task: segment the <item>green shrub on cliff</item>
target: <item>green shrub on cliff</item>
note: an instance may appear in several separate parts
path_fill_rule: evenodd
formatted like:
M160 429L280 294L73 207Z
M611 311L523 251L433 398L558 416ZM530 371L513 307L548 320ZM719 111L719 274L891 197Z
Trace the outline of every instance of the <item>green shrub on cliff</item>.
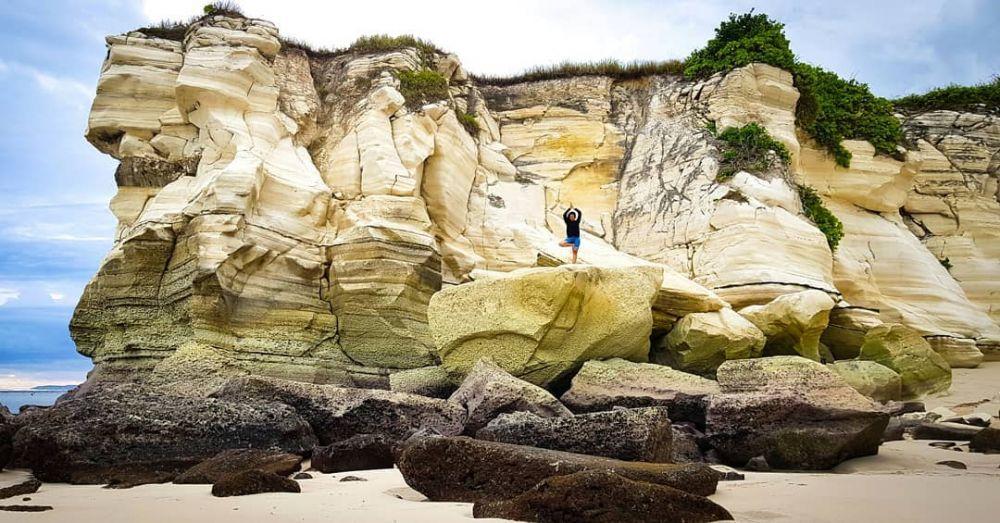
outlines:
M476 115L470 113L456 112L457 118L460 124L466 129L468 133L474 137L478 135L480 128Z
M685 61L684 74L689 77L704 77L720 71L726 71L755 62L767 63L790 71L796 62L783 31L784 25L771 19L765 14L755 14L751 12L740 15L730 14L729 19L722 22L716 30L715 37L710 40L704 48L694 51Z
M801 94L796 111L796 123L833 154L837 164L847 168L850 164L850 153L839 144L843 139L861 139L869 141L879 153L892 154L902 139L902 130L899 120L894 116L892 103L871 93L867 85L853 80L844 80L834 73L803 63L797 63L794 70L795 83Z
M399 91L405 97L407 108L417 109L426 104L449 99L448 83L444 76L437 72L429 69L423 69L415 71L399 71L398 76L400 83Z
M804 214L809 218L826 237L831 250L835 250L843 236L843 227L842 223L830 210L825 207L821 198L812 187L804 185L799 185L798 188Z
M722 160L717 177L720 181L732 177L736 172L745 171L756 173L764 172L772 168L776 159L787 163L790 159L789 152L785 146L771 137L765 128L755 123L750 123L741 127L728 127L716 136L722 143ZM714 132L714 122L709 131Z
M858 139L870 141L878 152L892 153L902 139L901 126L892 113L893 107L889 101L872 94L866 84L841 78L836 74L796 60L783 31L783 25L764 14L756 14L752 12L741 15L733 14L716 29L716 35L704 48L694 51L686 60L685 74L689 77L703 77L756 62L766 63L792 72L795 84L801 94L796 110L796 123L833 155L837 164L846 167L850 165L850 153L839 144L844 139Z
M961 111L985 111L991 113L1000 113L1000 76L995 76L992 81L972 86L965 86L953 85L934 89L926 93L918 95L910 95L894 100L895 107L902 109L913 111L946 110Z

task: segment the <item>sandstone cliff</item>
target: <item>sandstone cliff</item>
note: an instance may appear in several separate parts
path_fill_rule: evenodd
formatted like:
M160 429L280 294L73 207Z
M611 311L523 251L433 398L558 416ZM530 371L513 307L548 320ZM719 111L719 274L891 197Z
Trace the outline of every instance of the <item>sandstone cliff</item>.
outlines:
M883 322L904 323L921 334L953 365L976 365L984 352L1000 350L998 157L1000 126L996 117L940 112L904 116L911 147L894 158L877 155L867 142L845 142L855 159L850 170L839 167L796 129L794 111L798 95L789 72L758 63L698 82L664 75L624 81L583 76L498 87L476 85L454 55L409 48L380 52L311 53L283 44L274 25L262 20L212 15L192 25L181 42L134 32L110 38L86 137L97 149L120 160L111 210L119 220L116 242L78 304L71 326L72 337L102 378L167 380L210 375L259 374L323 383L386 387L390 373L442 363L428 323L428 303L437 290L501 271L566 262L560 214L570 201L585 210L582 262L606 267L653 266L664 276L652 303L652 334L662 336L684 315L766 304L779 296L806 290L820 290L834 300L823 348L839 358L857 356L865 329ZM761 174L742 173L719 182L719 145L705 126L711 120L720 128L757 121L792 152L791 166ZM844 223L845 238L835 252L801 210L796 183L814 186ZM446 93L433 100L406 99L400 73L433 71L447 82ZM632 356L644 361L648 343ZM600 314L582 304L581 314Z

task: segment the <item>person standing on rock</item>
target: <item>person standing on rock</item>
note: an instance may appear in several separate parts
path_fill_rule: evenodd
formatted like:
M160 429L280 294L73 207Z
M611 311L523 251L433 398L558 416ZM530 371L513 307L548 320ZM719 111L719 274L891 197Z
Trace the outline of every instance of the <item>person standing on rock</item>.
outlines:
M580 229L579 225L582 220L582 211L574 207L571 201L569 209L564 212L563 217L566 224L566 238L559 245L563 247L572 247L572 263L576 263L581 241L580 238Z

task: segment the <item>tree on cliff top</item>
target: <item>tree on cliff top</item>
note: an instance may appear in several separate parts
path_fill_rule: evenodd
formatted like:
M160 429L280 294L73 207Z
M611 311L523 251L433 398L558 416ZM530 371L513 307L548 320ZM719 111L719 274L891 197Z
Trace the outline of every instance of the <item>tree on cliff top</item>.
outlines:
M844 139L860 139L869 141L879 153L891 154L902 138L901 126L892 113L892 103L871 93L867 85L853 80L844 80L834 73L812 65L797 61L784 34L784 25L764 15L751 12L740 15L733 14L716 29L716 34L704 48L694 51L686 60L685 75L691 78L703 77L756 62L769 64L792 72L801 95L796 110L796 123L832 154L837 164L848 168L852 155L839 144Z

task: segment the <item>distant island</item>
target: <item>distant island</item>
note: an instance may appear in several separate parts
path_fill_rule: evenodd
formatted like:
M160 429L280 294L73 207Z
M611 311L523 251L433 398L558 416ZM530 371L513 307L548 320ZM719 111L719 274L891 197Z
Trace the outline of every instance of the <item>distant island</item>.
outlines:
M68 391L73 389L78 385L72 384L68 385L42 385L33 387L29 390L34 391Z

